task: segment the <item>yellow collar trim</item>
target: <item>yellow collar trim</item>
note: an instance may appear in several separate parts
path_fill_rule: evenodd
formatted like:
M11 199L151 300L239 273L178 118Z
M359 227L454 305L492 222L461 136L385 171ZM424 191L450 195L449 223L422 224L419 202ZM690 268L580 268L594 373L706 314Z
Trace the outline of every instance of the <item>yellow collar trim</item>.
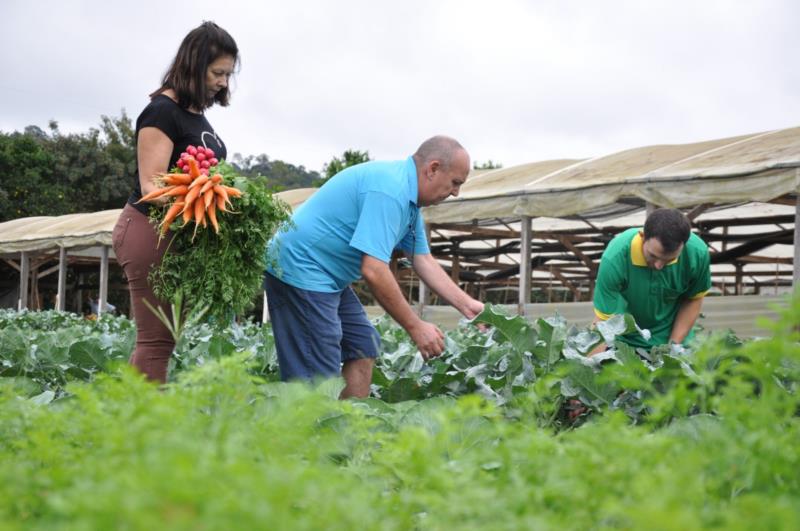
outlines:
M633 265L641 267L649 267L643 255L643 236L641 231L636 233L631 242L631 254L630 258ZM666 265L672 265L678 262L679 257L676 257L674 260Z

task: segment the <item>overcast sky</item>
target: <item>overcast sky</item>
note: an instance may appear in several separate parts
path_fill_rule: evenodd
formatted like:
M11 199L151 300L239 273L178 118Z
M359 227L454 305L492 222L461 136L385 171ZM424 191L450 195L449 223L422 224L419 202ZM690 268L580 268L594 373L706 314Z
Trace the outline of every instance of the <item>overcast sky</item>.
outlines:
M407 157L426 137L442 132L460 139L476 161L499 160L505 167L538 160L589 157L649 144L693 142L800 125L800 70L798 66L800 3L795 0L709 1L464 1L409 0L383 1L154 1L118 2L110 0L72 1L0 0L0 131L11 132L32 124L45 128L51 118L59 122L62 132L84 132L100 123L100 115L118 116L123 108L134 120L161 78L186 33L207 18L229 30L240 47L242 65L234 83L231 106L208 110L209 119L232 153L268 156L319 171L327 160L349 148L368 150L373 158L391 159Z

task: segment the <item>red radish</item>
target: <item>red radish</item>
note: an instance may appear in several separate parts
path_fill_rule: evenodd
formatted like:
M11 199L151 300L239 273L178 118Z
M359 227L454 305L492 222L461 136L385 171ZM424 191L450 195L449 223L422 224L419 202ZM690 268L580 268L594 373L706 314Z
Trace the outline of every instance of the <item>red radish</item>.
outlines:
M217 166L219 162L217 158L212 157L209 161L211 166Z
M201 168L208 168L211 166L208 160L201 160L200 163Z
M191 155L194 156L196 155L198 150L196 150L198 149L194 146L191 145L187 147L186 152Z
M195 154L195 158L199 163L207 158L205 153L198 151L196 155Z

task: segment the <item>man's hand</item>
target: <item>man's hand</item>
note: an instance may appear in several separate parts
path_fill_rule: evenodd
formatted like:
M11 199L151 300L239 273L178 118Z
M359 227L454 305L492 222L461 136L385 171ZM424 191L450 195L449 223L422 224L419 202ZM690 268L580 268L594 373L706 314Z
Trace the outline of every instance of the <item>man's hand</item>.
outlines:
M598 354L605 352L608 348L604 341L600 343L602 344L600 344L587 354L587 357L591 357Z
M467 304L465 308L464 315L467 319L474 319L478 315L483 312L485 304L475 299L471 299Z
M417 325L408 330L412 340L417 346L422 356L426 361L437 356L441 355L444 350L444 334L436 325L421 320Z

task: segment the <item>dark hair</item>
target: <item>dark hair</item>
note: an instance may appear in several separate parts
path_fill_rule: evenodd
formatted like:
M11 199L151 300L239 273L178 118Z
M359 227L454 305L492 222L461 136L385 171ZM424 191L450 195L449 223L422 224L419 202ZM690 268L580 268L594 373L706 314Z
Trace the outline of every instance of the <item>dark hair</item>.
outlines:
M208 99L206 88L206 77L208 66L220 57L228 55L233 57L235 67L239 62L237 44L229 33L211 21L206 21L194 29L184 38L172 63L164 76L161 87L149 96L152 98L168 89L174 90L178 99L178 105L185 109L192 107L203 110L216 103L226 107L229 103L230 94L228 86L219 91L212 100Z
M665 253L671 253L676 250L689 239L691 228L689 221L683 213L676 209L661 208L655 210L648 216L644 225L644 241L653 238L657 238L660 242Z

